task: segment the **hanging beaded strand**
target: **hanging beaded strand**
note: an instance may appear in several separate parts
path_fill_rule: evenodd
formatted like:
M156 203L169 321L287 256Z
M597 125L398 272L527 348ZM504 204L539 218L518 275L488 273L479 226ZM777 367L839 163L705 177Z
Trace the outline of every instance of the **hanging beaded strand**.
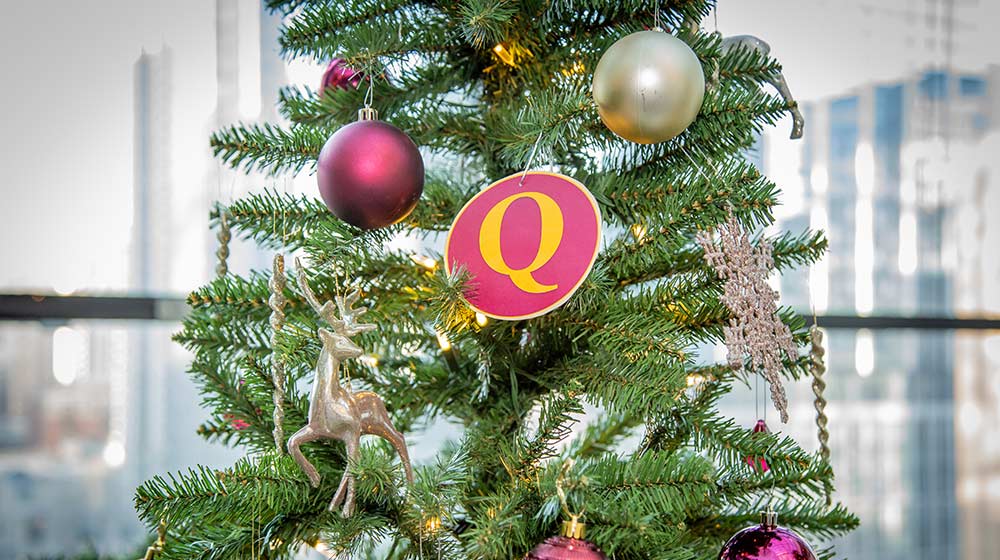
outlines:
M231 233L228 221L228 210L220 204L217 207L219 218L219 230L216 237L219 242L219 247L216 252L218 262L216 268L216 275L220 278L226 276L228 269L227 261L229 254L229 243L231 239Z
M274 406L273 417L273 435L276 448L279 455L284 453L284 434L283 430L284 412L283 406L285 395L285 367L284 358L280 355L279 344L280 332L283 328L286 318L284 310L287 303L287 299L284 294L286 283L284 254L278 253L274 255L272 275L269 281L269 285L271 293L267 303L272 311L270 316L271 334L271 359L273 390L272 397ZM281 219L281 241L284 248L286 238L286 215L282 210ZM282 188L283 193L288 193L287 177Z
M828 421L825 410L827 403L824 394L826 383L823 378L826 371L824 356L823 337L822 331L818 327L814 318L813 324L810 328L810 372L813 378L812 387L815 396L814 405L817 414L816 423L818 431L819 449L820 456L828 463L830 459ZM826 502L829 506L832 502L832 487L829 483L825 483Z
M270 316L271 334L271 355L272 377L274 386L273 395L274 410L273 415L274 428L273 433L275 444L279 454L283 453L284 443L283 424L284 416L283 405L285 394L285 382L284 361L280 354L278 346L279 334L285 323L285 317L284 308L287 302L284 292L286 284L284 256L279 252L273 259L273 272L269 282L271 293L267 303L272 311Z

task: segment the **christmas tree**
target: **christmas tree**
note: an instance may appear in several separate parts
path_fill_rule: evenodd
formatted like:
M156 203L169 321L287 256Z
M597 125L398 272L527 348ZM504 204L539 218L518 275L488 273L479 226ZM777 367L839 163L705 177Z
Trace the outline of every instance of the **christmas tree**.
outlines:
M808 232L739 238L772 223L779 189L744 159L757 134L796 106L765 89L781 69L762 49L727 44L716 34L697 29L715 3L707 0L467 0L456 2L385 0L314 2L273 0L269 7L286 15L280 45L286 56L336 62L337 77L321 90L290 87L281 92L280 109L288 125L236 125L213 134L211 144L219 158L236 168L278 175L312 172L326 140L367 106L411 137L427 161L423 194L412 213L388 228L361 229L340 220L317 198L289 196L275 187L215 209L211 216L227 241L229 228L277 254L299 255L302 265L239 276L221 267L219 278L190 294L191 311L176 339L194 353L190 373L200 387L210 416L199 431L209 440L245 447L248 456L223 471L202 467L151 479L137 490L134 503L143 522L166 527L165 543L149 553L164 558L288 558L305 545L352 556L506 559L523 556L573 515L583 514L589 540L616 558L714 558L732 533L757 521L760 510L773 507L781 523L812 541L821 559L834 556L824 540L852 529L858 521L841 506L828 501L834 475L826 459L777 434L751 432L748 421L721 417L716 404L735 385L748 385L770 365L772 383L809 373L809 333L802 318L779 306L774 340L746 340L747 356L734 351L740 331L739 276L806 265L819 258L827 245L821 234ZM463 206L486 185L539 165L577 180L592 193L602 216L604 238L590 272L563 306L533 318L496 321L469 307L476 279L427 250L415 255L398 248L401 235L438 247ZM615 41L658 24L696 53L706 84L697 119L669 141L638 145L619 137L603 125L591 93L594 67ZM457 425L453 441L413 469L413 483L398 443L367 437L351 462L348 447L330 439L287 439L311 422L310 387L329 377L329 344L350 345L333 374L347 392L389 412L380 435L412 434L436 419ZM726 268L726 256L715 248L715 230L766 249L752 272ZM726 341L731 359L715 364L704 348ZM792 349L762 366L755 353L769 346ZM354 290L368 310L362 319L346 294ZM301 453L317 471L309 475L289 453ZM353 476L351 497L338 485L346 471ZM585 403L600 411L585 420Z

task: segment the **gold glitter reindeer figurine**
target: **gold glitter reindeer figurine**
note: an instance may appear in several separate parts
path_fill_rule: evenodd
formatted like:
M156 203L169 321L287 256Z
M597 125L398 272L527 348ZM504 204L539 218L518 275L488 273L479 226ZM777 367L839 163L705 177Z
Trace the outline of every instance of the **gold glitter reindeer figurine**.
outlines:
M357 318L365 312L366 308L351 309L360 296L357 290L346 297L336 296L335 301L341 317L336 317L333 302L320 303L309 286L301 263L296 259L298 281L303 294L311 306L333 329L319 328L318 333L323 345L316 367L315 379L311 396L307 424L288 439L289 452L309 478L314 487L318 487L321 477L315 468L300 451L301 444L320 439L334 439L342 441L346 447L349 464L358 460L361 435L377 435L389 441L400 456L409 483L413 484L413 476L404 436L394 428L381 398L372 391L353 392L340 384L340 364L342 360L360 357L364 351L350 339L359 333L376 329L376 325L355 322ZM355 480L346 466L339 487L329 506L331 512L343 503L341 512L344 517L350 517L354 511L355 493Z

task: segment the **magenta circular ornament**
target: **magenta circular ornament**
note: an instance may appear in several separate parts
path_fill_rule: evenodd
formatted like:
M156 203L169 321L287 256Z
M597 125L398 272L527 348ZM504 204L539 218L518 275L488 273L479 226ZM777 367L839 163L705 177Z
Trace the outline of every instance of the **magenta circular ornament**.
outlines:
M363 74L347 66L344 60L339 58L334 58L329 64L322 77L320 92L321 93L330 88L349 89L354 89L358 88L363 78Z
M792 531L777 525L777 515L773 512L764 512L761 524L745 528L734 535L723 547L719 555L719 560L816 560L816 556L806 541Z
M594 544L586 540L554 535L538 545L525 556L525 560L607 560L607 556Z
M584 539L585 533L585 524L579 521L579 516L573 516L571 520L563 522L561 535L548 538L525 555L524 560L608 560L603 551L594 544Z
M764 473L769 472L770 468L765 457L759 457L749 456L745 458L748 465L756 471L760 473ZM771 432L763 419L759 419L752 429L752 434L767 433Z
M361 110L361 120L344 126L335 132L323 146L318 159L317 178L320 194L329 210L340 219L361 229L374 229L394 224L405 218L415 207L422 193L424 182L424 165L418 149L411 139L399 129L375 118L374 111L366 108Z

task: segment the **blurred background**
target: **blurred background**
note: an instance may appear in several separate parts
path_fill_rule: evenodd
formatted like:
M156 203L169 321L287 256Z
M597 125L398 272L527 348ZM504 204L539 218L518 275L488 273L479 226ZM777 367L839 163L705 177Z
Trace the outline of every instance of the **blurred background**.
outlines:
M210 157L208 133L235 121L279 121L274 105L278 89L287 84L318 86L322 64L282 61L277 51L277 20L255 0L93 0L88 2L0 0L0 63L5 79L0 92L0 167L2 171L0 301L0 560L76 553L90 549L116 554L132 550L146 536L132 509L132 489L148 476L201 463L223 467L241 453L204 442L194 433L202 419L197 392L185 374L188 355L169 340L184 312L184 295L213 277L217 242L207 220L210 205L269 187L286 192L314 193L314 179L249 177L223 168ZM701 27L727 35L752 34L768 41L806 118L805 138L791 142L789 118L764 133L751 157L784 190L777 229L825 229L831 248L823 262L774 280L786 304L826 325L832 458L837 474L837 496L862 518L861 528L839 541L841 555L854 558L964 560L995 557L1000 542L1000 344L1000 102L1000 3L984 0L724 0ZM779 428L809 449L816 449L812 392L806 379L791 389L792 421ZM231 271L267 268L270 257L234 239ZM725 412L751 426L755 419L752 391L740 389L724 403Z

